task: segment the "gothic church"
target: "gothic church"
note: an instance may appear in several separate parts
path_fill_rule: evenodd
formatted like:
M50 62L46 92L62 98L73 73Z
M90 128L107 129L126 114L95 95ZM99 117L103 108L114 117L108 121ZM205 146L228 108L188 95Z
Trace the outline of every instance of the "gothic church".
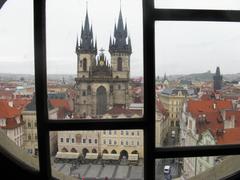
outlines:
M128 36L127 25L126 23L124 27L121 9L120 10L118 20L114 27L114 38L110 36L109 47L109 52L111 56L111 63L108 62L102 50L98 54L96 39L94 43L92 24L90 28L88 13L86 10L85 22L81 29L81 37L77 39L76 45L77 63L77 76L75 79L75 87L77 94L75 102L75 115L82 117L93 116L99 116L105 113L109 109L115 106L120 106L126 108L128 108L130 102L129 99L129 87L130 65L130 57L132 52L131 41L130 37Z

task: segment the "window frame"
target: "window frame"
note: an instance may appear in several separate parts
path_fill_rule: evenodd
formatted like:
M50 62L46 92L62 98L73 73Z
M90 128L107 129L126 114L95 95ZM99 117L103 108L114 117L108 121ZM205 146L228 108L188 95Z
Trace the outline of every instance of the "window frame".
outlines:
M100 121L96 119L80 121L76 119L70 121L68 120L61 120L59 121L48 119L47 92L46 56L46 27L45 0L34 0L34 49L36 101L38 144L40 175L42 179L51 179L50 147L49 142L49 132L52 131L77 130L111 130L134 129L143 130L144 154L144 179L155 179L155 159L160 158L190 157L205 156L228 155L233 155L240 154L240 144L229 145L182 147L155 147L155 21L204 21L227 22L240 22L240 11L234 10L207 10L185 9L156 9L154 6L154 0L142 0L143 14L143 36L144 58L144 114L142 118L134 119L103 119Z

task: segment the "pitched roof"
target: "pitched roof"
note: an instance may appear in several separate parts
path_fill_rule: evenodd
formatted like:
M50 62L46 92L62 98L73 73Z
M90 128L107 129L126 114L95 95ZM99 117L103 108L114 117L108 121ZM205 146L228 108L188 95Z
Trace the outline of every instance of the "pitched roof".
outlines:
M211 133L215 136L217 135L217 131L220 129L224 129L224 124L221 118L222 118L220 113L218 112L206 112L208 113L204 113L204 118L201 116L201 117L198 115L203 115L202 113L196 113L192 116L194 116L196 120L196 125L197 133L200 134L206 130L209 129Z
M70 104L69 106L68 100L64 99L51 99L49 100L51 105L56 108L59 107L57 108L62 107L66 110L69 111L71 111Z
M189 100L187 103L187 111L191 113L192 117L196 118L196 125L197 133L201 133L206 130L209 129L214 136L216 136L219 129L224 129L224 127L223 118L221 114L221 110L225 110L228 109L232 110L232 102L227 100Z
M13 118L17 116L21 115L21 110L18 109L14 107L10 107L7 101L0 101L0 118Z
M226 109L233 109L232 104L232 102L228 100L189 100L187 103L187 111L191 113L204 112L204 113L211 112L217 112ZM214 109L214 105L215 103L216 107Z
M240 142L240 128L232 128L228 129L225 129L222 135L223 136L218 136L217 139L217 144L239 144Z

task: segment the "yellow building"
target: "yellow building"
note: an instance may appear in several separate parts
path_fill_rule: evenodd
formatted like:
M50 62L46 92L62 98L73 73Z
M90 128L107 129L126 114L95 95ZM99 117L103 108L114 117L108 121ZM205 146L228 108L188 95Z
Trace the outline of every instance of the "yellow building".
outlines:
M174 88L166 88L159 94L159 98L165 108L168 110L169 114L169 119L171 127L179 127L179 120L181 119L181 115L184 102L188 99L186 98L190 98L195 96L194 90L192 89Z

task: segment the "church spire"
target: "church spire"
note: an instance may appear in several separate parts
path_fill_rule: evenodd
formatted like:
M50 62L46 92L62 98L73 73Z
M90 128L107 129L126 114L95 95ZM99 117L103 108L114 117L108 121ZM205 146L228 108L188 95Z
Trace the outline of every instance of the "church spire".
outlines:
M79 44L78 36L77 34L76 46L75 53L78 54Z
M94 53L96 54L97 52L95 48L94 48L93 31L92 24L90 27L89 19L88 10L87 1L86 3L86 14L85 18L84 27L82 25L81 32L80 47L80 51L86 53Z
M122 14L121 6L120 4L120 9L117 23L114 26L114 32L113 43L109 42L109 51L110 53L117 52L122 52L130 54L132 53L131 42L130 37L128 37L127 23L125 21L125 28L124 26ZM127 40L128 38L128 42L127 44ZM110 40L111 42L111 39Z

